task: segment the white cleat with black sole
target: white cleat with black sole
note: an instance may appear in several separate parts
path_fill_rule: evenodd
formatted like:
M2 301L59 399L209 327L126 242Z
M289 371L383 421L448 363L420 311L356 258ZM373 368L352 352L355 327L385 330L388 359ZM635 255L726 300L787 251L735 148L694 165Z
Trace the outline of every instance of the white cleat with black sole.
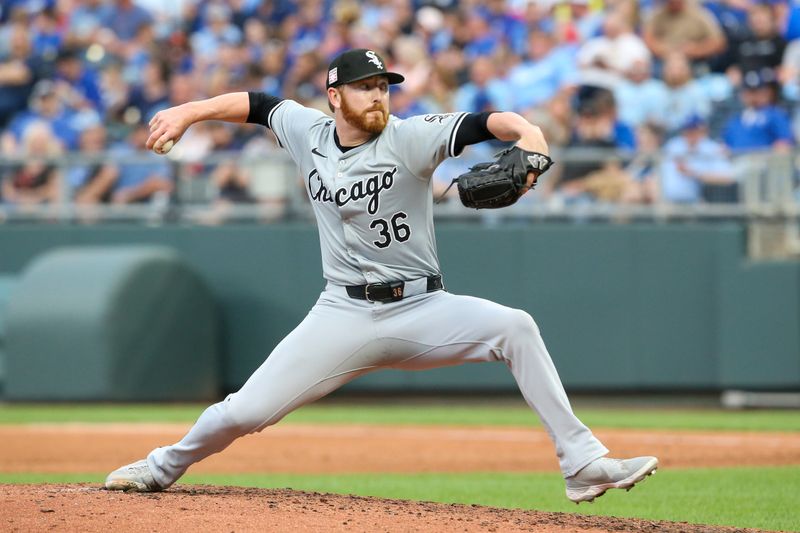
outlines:
M573 476L566 478L566 494L569 499L577 504L584 501L592 502L610 489L623 489L630 490L636 484L655 472L658 466L658 458L649 456L628 459L622 459L600 458L592 462Z

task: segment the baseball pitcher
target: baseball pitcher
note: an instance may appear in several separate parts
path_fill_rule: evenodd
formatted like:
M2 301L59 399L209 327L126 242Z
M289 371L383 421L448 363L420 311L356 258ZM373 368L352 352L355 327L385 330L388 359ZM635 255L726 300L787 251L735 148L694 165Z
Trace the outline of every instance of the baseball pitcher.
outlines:
M259 93L232 93L163 110L152 118L147 148L164 154L192 124L205 120L258 123L271 130L299 167L318 224L324 277L328 283L303 321L279 343L238 392L207 408L180 442L152 450L147 458L113 471L105 482L106 489L156 491L171 487L191 465L227 447L238 437L265 429L304 404L315 401L361 375L383 368L418 370L472 362L503 361L510 369L527 403L539 415L553 443L566 483L566 496L574 502L591 501L611 488L629 488L655 471L659 462L654 456L619 460L605 457L609 451L574 414L535 321L528 313L485 300L446 292L437 256L432 216L432 172L443 159L457 156L468 145L492 139L516 142L493 161L478 165L457 180L461 202L476 209L508 206L535 185L537 178L551 165L547 144L540 129L513 112L432 114L401 120L389 114L389 86L404 81L402 75L387 71L384 60L372 50L358 49L342 53L331 62L327 74L327 94L333 117L291 101Z

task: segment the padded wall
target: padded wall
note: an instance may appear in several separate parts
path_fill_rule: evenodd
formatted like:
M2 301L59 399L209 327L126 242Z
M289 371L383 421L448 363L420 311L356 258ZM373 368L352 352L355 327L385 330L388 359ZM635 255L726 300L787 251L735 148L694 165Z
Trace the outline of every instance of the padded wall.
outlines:
M7 372L6 398L14 400L189 400L214 398L219 388L218 334L217 315L210 291L188 265L170 247L143 246L68 247L56 249L39 256L22 272L5 313Z

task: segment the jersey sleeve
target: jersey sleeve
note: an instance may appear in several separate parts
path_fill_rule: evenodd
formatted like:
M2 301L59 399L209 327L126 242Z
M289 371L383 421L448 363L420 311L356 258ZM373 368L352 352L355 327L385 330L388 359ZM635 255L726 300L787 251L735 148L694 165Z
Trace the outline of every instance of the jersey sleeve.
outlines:
M295 156L301 154L307 146L309 137L309 130L314 123L322 119L330 118L319 110L306 107L292 100L283 100L270 110L265 125L275 134L280 145L286 149L293 158L297 160Z
M404 120L395 133L393 140L395 144L394 149L402 163L415 175L421 178L429 179L435 169L445 158L460 156L460 150L464 146L456 147L456 135L467 113L449 113L445 114L436 114L420 115Z

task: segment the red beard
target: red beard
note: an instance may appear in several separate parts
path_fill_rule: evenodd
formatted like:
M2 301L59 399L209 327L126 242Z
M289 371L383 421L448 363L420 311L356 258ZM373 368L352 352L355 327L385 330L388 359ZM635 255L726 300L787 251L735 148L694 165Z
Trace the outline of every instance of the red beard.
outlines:
M351 125L356 128L373 134L377 134L381 133L388 123L388 111L380 104L376 104L360 114L353 110L348 104L343 94L341 95L341 109L344 119ZM373 111L381 111L380 115L371 112Z

